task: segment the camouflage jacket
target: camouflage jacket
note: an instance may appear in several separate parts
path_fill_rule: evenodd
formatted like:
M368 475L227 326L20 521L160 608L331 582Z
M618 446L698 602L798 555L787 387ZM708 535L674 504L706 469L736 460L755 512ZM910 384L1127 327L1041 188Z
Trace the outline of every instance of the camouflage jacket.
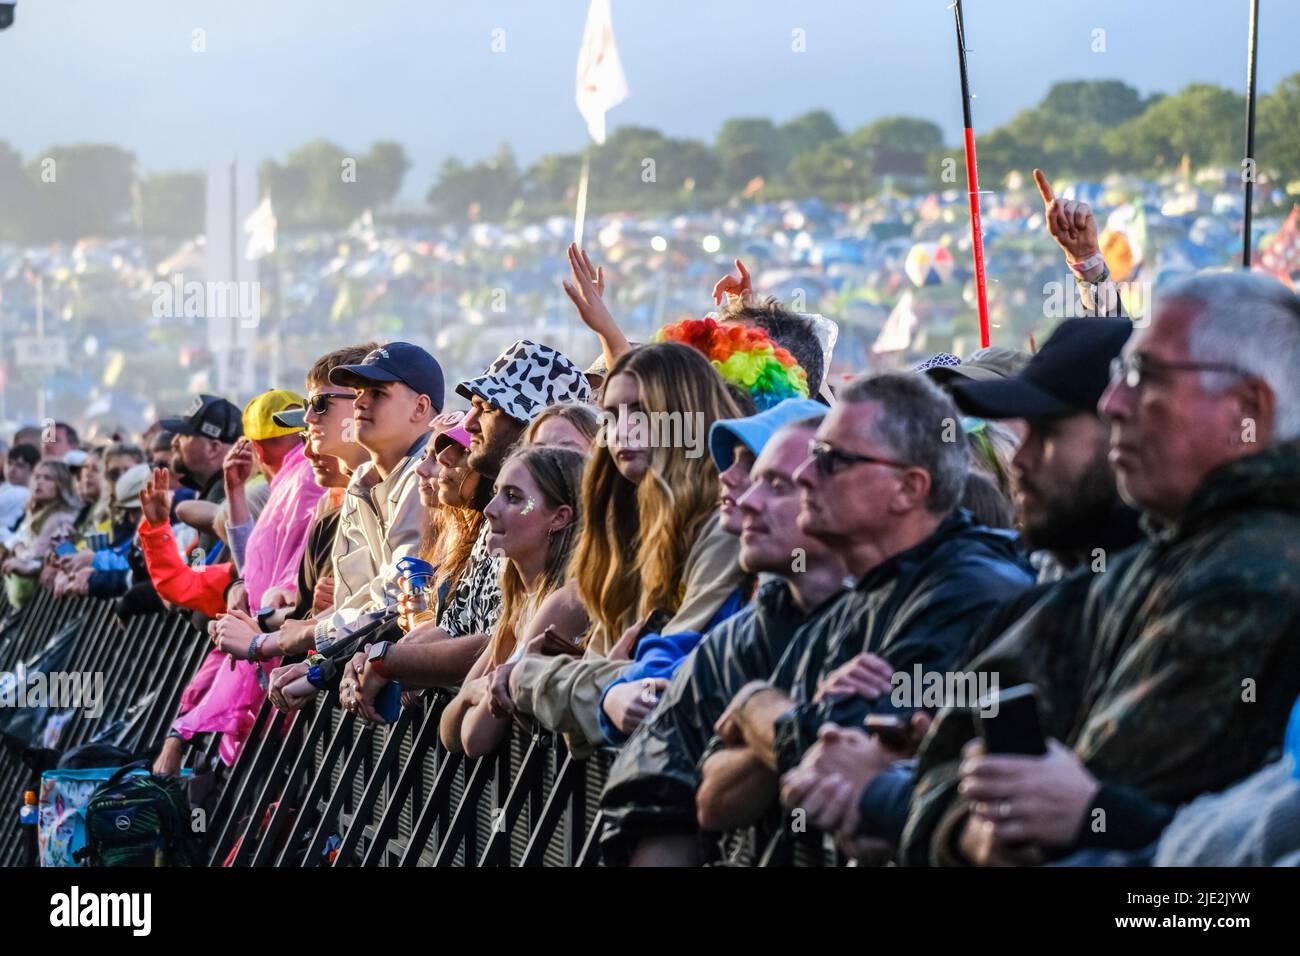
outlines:
M1161 528L1148 523L1148 539L1111 559L1104 573L1085 568L1053 590L970 664L971 670L996 674L1001 688L1028 681L1038 686L1044 734L1068 745L1102 784L1128 786L1154 799L1177 803L1225 786L1257 769L1281 742L1289 708L1300 690L1300 641L1295 629L1300 598L1300 447L1294 441L1224 465L1208 474L1179 521ZM961 862L952 848L968 809L956 790L960 750L974 732L969 710L943 710L918 754L917 782L898 857L907 865L928 865Z

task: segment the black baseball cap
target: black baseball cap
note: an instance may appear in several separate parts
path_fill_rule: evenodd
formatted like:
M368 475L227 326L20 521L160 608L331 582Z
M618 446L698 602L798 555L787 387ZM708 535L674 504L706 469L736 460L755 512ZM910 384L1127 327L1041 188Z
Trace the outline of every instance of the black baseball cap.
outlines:
M1132 330L1132 322L1127 319L1099 318L1077 318L1063 321L1019 374L1006 379L982 381L956 380L949 386L958 407L965 413L988 419L1024 418L1029 419L1062 418L1085 412L1094 412L1109 383L1111 361L1119 355Z
M402 342L392 342L370 351L359 364L338 366L331 370L329 380L332 384L344 387L360 388L371 382L401 382L419 394L428 395L436 412L442 412L445 390L443 372L438 362L427 351L413 344Z
M241 409L226 399L207 394L200 394L194 398L191 404L181 417L163 418L160 423L161 428L174 434L207 437L229 444L234 442L243 435Z

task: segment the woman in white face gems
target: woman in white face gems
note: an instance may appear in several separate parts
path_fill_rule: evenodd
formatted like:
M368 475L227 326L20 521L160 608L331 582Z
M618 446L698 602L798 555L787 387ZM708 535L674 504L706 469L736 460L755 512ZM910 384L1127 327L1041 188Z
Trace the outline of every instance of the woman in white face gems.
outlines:
M509 719L491 714L489 689L492 670L521 654L526 641L537 636L530 626L542 601L564 583L579 524L580 492L584 455L568 448L536 446L522 448L505 461L496 481L495 494L483 512L490 526L489 549L507 558L501 576L502 614L492 639L470 671L457 696L444 711L439 729L444 743L450 750L476 757L492 752L508 729Z

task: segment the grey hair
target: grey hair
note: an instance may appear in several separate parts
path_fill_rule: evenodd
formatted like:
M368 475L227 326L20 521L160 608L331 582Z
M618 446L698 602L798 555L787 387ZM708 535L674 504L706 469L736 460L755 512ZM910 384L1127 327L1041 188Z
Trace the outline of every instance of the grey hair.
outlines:
M870 374L856 378L838 393L841 403L875 402L881 404L883 413L875 418L874 437L886 447L891 455L927 471L932 481L926 508L933 514L946 515L955 509L961 501L969 470L970 456L960 423L960 415L951 397L923 374L908 371Z
M1283 441L1300 438L1300 298L1277 280L1260 274L1240 272L1202 273L1177 282L1160 291L1161 299L1186 299L1202 306L1192 321L1188 351L1194 361L1229 364L1267 383L1275 397L1275 439ZM1226 388L1223 373L1207 372L1201 374L1202 387L1211 390Z

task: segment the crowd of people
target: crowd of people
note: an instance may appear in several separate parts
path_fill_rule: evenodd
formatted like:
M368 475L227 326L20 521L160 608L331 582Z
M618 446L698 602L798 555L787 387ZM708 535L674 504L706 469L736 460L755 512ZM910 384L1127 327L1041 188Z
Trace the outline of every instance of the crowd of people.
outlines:
M221 734L220 758L233 764L264 701L291 712L328 691L362 720L386 723L423 688L456 689L438 728L445 747L475 758L493 752L518 721L562 734L575 757L617 749L602 799L602 857L615 865L699 865L717 860L721 835L752 826L776 838L820 832L859 862L919 865L1300 864L1300 375L1300 299L1273 277L1206 272L1159 289L1149 320L1124 318L1086 204L1055 198L1042 182L1046 227L1063 252L1087 317L1066 319L1032 353L1000 346L831 383L832 322L757 299L743 263L715 285L715 312L665 325L648 342L630 342L606 304L605 273L574 245L564 288L600 352L588 369L550 345L522 339L450 390L437 357L411 342L355 343L318 357L300 388L272 388L241 407L208 393L139 437L87 449L62 422L15 434L0 488L0 555L9 605L21 607L39 589L116 599L122 617L169 608L187 614L213 646L183 691L153 770L175 775L195 734ZM1036 725L1010 703L1029 684Z

